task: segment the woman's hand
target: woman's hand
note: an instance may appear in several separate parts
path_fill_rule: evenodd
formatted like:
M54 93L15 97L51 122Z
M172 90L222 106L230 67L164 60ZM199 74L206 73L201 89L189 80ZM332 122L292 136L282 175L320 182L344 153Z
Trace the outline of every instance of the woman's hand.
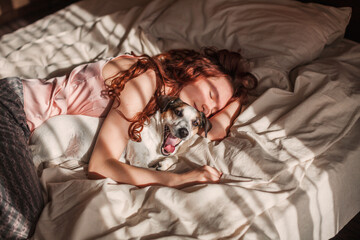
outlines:
M203 166L185 173L181 174L180 180L181 182L174 187L178 188L181 188L201 183L219 183L222 173L216 169L212 167L206 165L204 166Z
M212 129L208 132L207 137L209 139L213 141L214 140L220 140L224 139L227 135L231 126L236 118L237 118L241 111L242 104L240 99L236 99L228 104L226 107L214 115L210 118L210 121L212 125ZM204 132L200 135L204 136Z

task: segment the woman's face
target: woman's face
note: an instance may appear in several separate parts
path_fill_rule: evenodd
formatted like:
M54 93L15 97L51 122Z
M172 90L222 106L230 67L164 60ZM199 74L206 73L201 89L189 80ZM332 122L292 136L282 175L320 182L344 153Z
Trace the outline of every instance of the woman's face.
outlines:
M180 91L179 96L181 100L201 111L208 117L217 112L225 107L233 95L234 91L230 82L227 78L223 77L212 77L210 78L201 78L187 85Z

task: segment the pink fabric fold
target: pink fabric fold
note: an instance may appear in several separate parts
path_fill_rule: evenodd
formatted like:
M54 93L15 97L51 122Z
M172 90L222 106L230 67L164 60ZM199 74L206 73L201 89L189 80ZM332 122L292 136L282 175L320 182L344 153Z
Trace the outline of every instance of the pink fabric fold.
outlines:
M101 92L105 89L104 80L102 76L102 70L104 66L109 60L99 60L101 61L81 65L73 69L70 74L66 76L56 77L49 79L23 79L24 103L24 108L26 115L28 125L31 131L42 124L46 120L56 115L65 114L77 115L77 114L95 117L105 117L109 109L110 103L110 98L102 96Z

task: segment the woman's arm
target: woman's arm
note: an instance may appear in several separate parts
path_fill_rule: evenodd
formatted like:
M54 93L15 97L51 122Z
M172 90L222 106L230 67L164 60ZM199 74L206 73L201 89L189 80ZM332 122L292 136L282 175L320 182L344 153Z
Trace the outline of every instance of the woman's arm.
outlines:
M216 169L206 166L200 168L183 174L177 174L169 172L164 172L154 171L147 169L135 167L118 161L129 140L128 129L130 123L123 118L113 107L106 118L101 128L89 162L88 177L92 179L96 179L108 177L120 183L125 183L140 186L145 186L154 184L175 187L181 187L202 182L217 182L221 175ZM118 110L122 111L124 115L131 118L138 112L143 110L153 95L156 87L155 74L152 70L147 72L129 81L126 85L120 96L121 104L114 103ZM110 75L117 64L110 64ZM104 77L107 78L107 69L104 68Z
M227 105L227 106L210 118L210 121L212 125L212 129L208 132L207 138L211 140L220 140L224 139L227 135L229 131L229 130L237 116L240 114L242 106L241 101L240 99L236 99Z
M105 120L101 129L89 163L88 176L91 179L98 179L108 177L120 183L126 183L142 187L150 185L160 185L179 188L198 183L213 183L218 182L222 174L210 166L205 166L183 174L177 174L169 172L152 171L148 169L140 168L123 163L118 160L127 143L128 139L127 130L129 123L112 109Z

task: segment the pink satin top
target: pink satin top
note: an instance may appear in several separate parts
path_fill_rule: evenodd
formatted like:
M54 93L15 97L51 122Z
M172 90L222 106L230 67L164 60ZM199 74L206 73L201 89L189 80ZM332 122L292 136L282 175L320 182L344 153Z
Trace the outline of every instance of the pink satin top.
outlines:
M102 76L102 70L105 65L111 59L81 65L73 69L69 75L47 79L23 79L24 107L27 119L27 123L31 131L38 127L45 121L51 117L62 114L69 114L73 115L77 114L95 117L105 117L109 110L111 105L110 97L102 96L101 92L105 89L104 80Z

